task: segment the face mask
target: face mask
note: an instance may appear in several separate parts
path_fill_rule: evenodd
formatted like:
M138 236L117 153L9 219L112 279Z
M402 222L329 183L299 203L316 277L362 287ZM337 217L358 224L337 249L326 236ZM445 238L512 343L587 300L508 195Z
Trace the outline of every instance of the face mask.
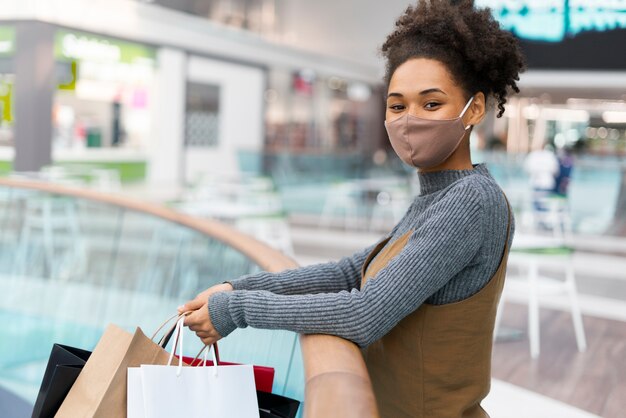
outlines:
M390 122L385 121L385 125L392 147L397 154L406 164L420 168L428 168L436 166L444 162L458 147L465 133L472 125L464 127L462 117L473 100L472 96L458 117L453 119L431 120L407 114Z

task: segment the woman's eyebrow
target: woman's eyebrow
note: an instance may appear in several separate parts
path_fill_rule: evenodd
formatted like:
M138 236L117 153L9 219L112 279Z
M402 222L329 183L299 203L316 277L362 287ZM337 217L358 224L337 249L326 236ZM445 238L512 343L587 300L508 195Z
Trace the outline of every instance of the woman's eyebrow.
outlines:
M446 95L446 93L440 89L438 88L432 88L421 91L419 94L421 95L425 95L431 93L437 92Z
M447 95L445 92L438 88L430 88L419 92L419 95L425 95L431 93L441 93L445 95ZM404 97L403 94L396 92L392 92L388 94L387 98L394 97Z

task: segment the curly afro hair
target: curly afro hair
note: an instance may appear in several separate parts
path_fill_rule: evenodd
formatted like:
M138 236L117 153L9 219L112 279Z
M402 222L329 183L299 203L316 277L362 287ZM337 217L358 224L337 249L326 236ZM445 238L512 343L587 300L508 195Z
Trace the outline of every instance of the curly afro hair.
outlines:
M525 59L516 38L510 33L501 29L498 23L493 17L489 8L475 9L473 0L462 0L454 2L450 0L419 0L415 6L409 6L396 22L395 31L388 36L381 49L381 53L386 61L385 81L388 85L395 70L406 61L413 58L424 58L435 59L445 64L454 79L465 91L468 97L479 91L483 92L487 99L491 96L498 100L498 118L503 114L509 87L518 94L519 89L516 83L519 78L519 73L526 69Z

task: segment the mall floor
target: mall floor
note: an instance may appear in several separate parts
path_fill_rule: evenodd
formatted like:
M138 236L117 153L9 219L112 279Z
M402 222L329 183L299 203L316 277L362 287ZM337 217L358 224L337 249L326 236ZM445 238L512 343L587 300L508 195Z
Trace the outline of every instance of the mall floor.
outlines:
M525 337L517 341L497 342L494 347L492 369L493 377L536 392L606 418L614 418L623 417L626 409L626 334L626 322L599 318L590 316L583 316L588 345L587 352L579 353L576 347L571 319L568 313L543 308L540 315L542 336L541 351L539 358L534 360L530 357L528 341ZM510 303L504 312L503 325L521 329L526 327L526 306L514 303Z

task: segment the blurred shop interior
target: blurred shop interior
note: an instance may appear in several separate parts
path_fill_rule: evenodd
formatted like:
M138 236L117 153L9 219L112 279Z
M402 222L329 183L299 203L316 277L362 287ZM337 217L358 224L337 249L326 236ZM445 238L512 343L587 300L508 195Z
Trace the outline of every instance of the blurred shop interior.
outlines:
M376 52L409 2L271 0L117 0L103 3L74 0L39 0L24 2L9 0L0 7L0 175L10 178L32 179L137 198L185 213L229 224L306 264L344 256L374 241L397 222L419 190L416 173L401 162L391 149L384 126L385 109L382 61ZM489 6L501 25L519 38L530 67L520 78L521 93L509 99L502 119L492 111L473 132L471 142L474 163L485 162L508 196L516 214L518 234L531 233L559 241L555 248L574 252L581 312L626 321L626 94L626 1L530 1L476 0L476 6ZM610 417L611 398L602 406L588 405L574 396L561 401ZM0 372L0 384L8 381L24 399L33 398L33 388ZM98 212L114 225L115 215L84 208L78 227L85 233L91 215ZM55 253L71 266L81 255L61 247ZM14 239L22 238L28 210L17 217ZM202 287L197 270L185 290L191 294ZM298 397L302 393L286 377L283 393ZM1 194L3 208L15 204L15 195ZM150 268L151 276L166 280L167 272ZM560 299L552 304L567 312L570 305ZM543 389L545 395L558 398L555 387ZM258 268L238 265L237 275ZM518 384L532 390L533 376ZM579 344L567 341L574 354L583 346ZM547 269L564 277L558 266Z

